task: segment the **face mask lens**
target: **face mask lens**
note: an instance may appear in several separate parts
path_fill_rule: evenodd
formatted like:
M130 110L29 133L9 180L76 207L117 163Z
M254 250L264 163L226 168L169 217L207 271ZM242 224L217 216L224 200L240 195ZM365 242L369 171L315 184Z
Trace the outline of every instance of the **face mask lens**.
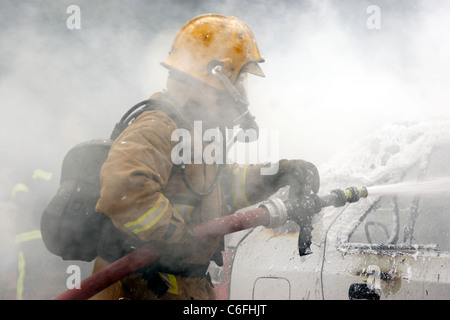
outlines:
M239 126L242 130L247 131L250 129L255 133L256 139L258 138L259 130L254 118L248 110L248 101L247 97L248 87L247 71L242 69L233 85L227 76L223 73L223 69L221 65L216 65L211 68L211 74L221 80L226 90L224 95L220 95L218 101L218 105L222 107L219 108L225 112L221 118L224 123L228 123L225 119L233 118L232 122L232 126Z

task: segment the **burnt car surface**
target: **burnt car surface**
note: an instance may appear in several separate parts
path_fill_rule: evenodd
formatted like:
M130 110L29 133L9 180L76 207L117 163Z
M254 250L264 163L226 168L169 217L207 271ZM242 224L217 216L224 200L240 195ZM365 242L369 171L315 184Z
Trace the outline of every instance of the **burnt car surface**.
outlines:
M223 267L212 266L211 271L219 299L364 299L372 300L385 299L450 299L450 179L450 123L446 121L419 122L388 125L355 144L351 148L336 156L320 168L322 179L321 193L326 193L335 188L351 185L366 185L370 193L366 199L338 208L325 208L314 218L312 238L312 254L303 257L298 254L297 240L299 227L293 222L276 229L260 227L235 233L226 237ZM281 197L288 191L283 190Z

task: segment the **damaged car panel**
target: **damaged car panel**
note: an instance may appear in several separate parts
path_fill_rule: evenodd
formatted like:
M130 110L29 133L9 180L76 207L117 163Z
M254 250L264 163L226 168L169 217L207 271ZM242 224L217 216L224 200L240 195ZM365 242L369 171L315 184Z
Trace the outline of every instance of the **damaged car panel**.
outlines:
M321 193L343 185L356 184L368 186L369 197L356 203L337 208L325 208L314 218L311 249L313 253L306 256L299 256L297 247L298 227L293 223L288 223L281 228L271 229L260 227L240 233L227 236L227 273L216 279L216 283L221 289L222 297L230 299L334 299L376 300L381 299L450 299L450 255L449 248L450 218L447 213L450 206L449 188L450 166L447 160L450 154L450 124L426 122L387 126L354 146L354 153L336 157L322 170L324 178ZM336 166L337 160L342 167Z

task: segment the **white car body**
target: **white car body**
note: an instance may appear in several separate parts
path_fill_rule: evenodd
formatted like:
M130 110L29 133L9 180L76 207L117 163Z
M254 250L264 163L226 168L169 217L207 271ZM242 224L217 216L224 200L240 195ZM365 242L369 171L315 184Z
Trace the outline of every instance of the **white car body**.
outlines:
M298 228L293 221L278 229L259 227L228 235L226 239L225 261L224 266L211 268L218 299L283 299L450 299L450 183L441 177L450 177L450 123L444 121L386 126L334 158L325 166L320 168L322 183L320 194L325 194L333 189L356 185L368 187L369 195L358 202L337 208L331 207L325 208L315 217L312 238L312 254L300 257L297 249ZM404 186L391 193L389 188L371 195L370 186L395 184L403 181L413 181L410 185L414 192ZM434 188L426 189L415 181L434 181Z

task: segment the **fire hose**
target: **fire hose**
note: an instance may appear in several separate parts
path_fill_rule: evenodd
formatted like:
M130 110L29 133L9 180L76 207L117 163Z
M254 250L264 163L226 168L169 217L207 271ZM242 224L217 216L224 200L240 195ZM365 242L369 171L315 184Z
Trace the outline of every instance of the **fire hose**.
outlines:
M197 241L201 242L210 239L243 230L259 226L274 228L281 226L289 219L296 221L300 226L299 239L298 243L300 255L310 254L312 223L312 217L324 207L332 206L339 207L349 203L355 202L368 195L366 188L349 187L344 190L336 189L324 196L312 195L304 195L294 199L282 200L276 197L263 202L256 208L236 213L209 221L196 226L194 230ZM56 300L83 300L88 299L129 274L157 260L161 256L156 244L148 244L117 260L98 272L83 280L80 284L80 289L70 289L56 298Z

